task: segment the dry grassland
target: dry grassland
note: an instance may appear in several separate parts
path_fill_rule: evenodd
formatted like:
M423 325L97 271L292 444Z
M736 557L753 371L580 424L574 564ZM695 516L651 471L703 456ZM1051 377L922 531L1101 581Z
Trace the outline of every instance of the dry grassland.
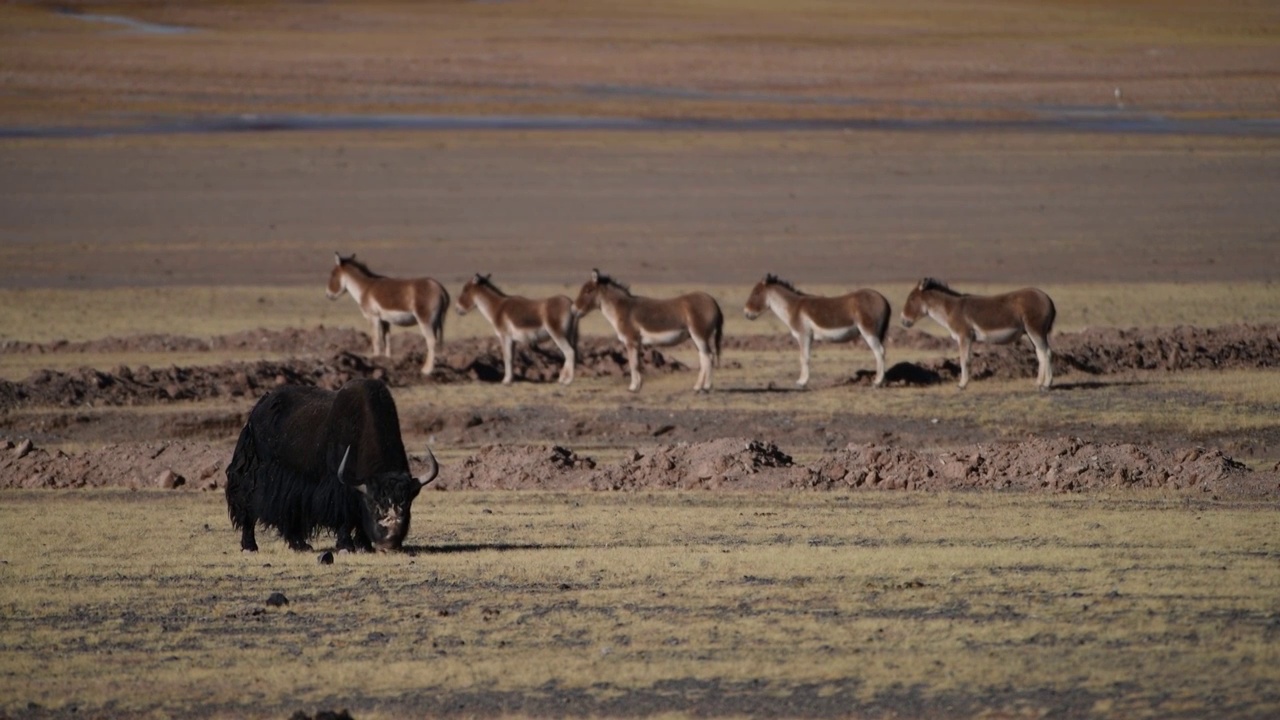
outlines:
M0 501L0 560L5 580L0 594L0 712L29 715L32 704L63 714L283 717L298 708L349 707L361 720L425 714L726 714L966 716L981 710L1023 716L1157 717L1262 716L1280 711L1275 679L1280 588L1273 508L1126 495L1061 498L1011 495L433 494L420 497L409 555L341 556L329 567L271 540L257 556L240 554L218 495L98 492L94 493L7 493ZM287 608L264 606L272 591L288 596Z
M0 340L39 342L92 340L105 337L157 333L203 338L257 328L355 327L367 332L370 328L348 295L329 302L323 294L328 277L321 270L310 287L171 286L114 288L93 290L58 288L0 288ZM1192 325L1205 326L1274 321L1280 314L1280 290L1270 282L1041 284L1059 308L1055 331L1066 332L1101 326L1119 327ZM787 333L771 313L751 322L740 312L751 289L750 285L638 283L633 283L634 293L660 298L696 289L712 292L725 311L725 336ZM509 293L535 297L562 294L574 297L591 270L586 267L566 270L564 282L557 284L494 281ZM446 321L446 338L492 336L492 330L477 311L460 318L452 309ZM894 321L912 285L899 281L866 283L885 294L894 309ZM582 334L613 336L612 330L598 312L583 320ZM1015 286L1007 284L956 282L956 287L968 293L1005 292ZM815 294L839 294L855 288L826 284L807 284L797 277L796 285ZM455 297L467 276L439 278ZM945 334L934 323L921 322L919 329L934 334ZM414 329L395 328L392 337L418 332Z
M548 3L438 3L340 2L301 6L288 3L91 3L84 10L190 29L182 33L131 33L54 11L64 3L25 3L0 7L0 61L8 70L5 119L36 122L95 114L98 122L119 122L120 117L274 111L301 112L490 114L494 113L764 117L866 117L891 113L919 117L1022 117L1030 106L1072 106L1110 102L1113 79L1122 77L1133 101L1164 112L1195 114L1270 114L1271 102L1255 92L1276 76L1270 54L1280 23L1272 3L1033 2L1009 0L960 7L941 0L916 0L888 5L878 2L681 0L645 3L571 1Z

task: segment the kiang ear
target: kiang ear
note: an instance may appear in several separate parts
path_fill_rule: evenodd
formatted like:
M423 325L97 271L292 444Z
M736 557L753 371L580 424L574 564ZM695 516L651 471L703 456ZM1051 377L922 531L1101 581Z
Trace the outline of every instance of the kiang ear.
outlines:
M486 273L483 277L484 282L489 282L491 278L491 273Z
M771 284L777 282L777 276L771 273L767 273L764 279L765 284Z
M430 463L427 473L422 477L417 479L419 483L419 487L424 487L434 481L438 475L439 469L439 465L434 455L428 447L426 460Z
M591 282L598 283L600 279L600 271L597 269L593 269L591 275Z
M335 265L342 265L342 258L339 252L335 251L334 255L335 261Z
M926 277L921 280L918 285L918 289L922 291L926 289L930 285L931 279Z

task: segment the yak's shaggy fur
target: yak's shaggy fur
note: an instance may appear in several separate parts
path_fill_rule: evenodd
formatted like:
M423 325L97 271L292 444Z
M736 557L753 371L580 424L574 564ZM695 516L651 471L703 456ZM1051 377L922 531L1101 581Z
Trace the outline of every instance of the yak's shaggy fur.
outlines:
M226 495L231 524L242 531L241 546L246 551L258 550L253 531L258 523L277 529L289 546L296 550L310 549L309 541L320 528L336 532L338 549L398 548L409 527L409 507L422 485L411 475L393 399L383 383L372 380L353 380L336 393L312 387L282 387L263 397L252 410L227 469Z

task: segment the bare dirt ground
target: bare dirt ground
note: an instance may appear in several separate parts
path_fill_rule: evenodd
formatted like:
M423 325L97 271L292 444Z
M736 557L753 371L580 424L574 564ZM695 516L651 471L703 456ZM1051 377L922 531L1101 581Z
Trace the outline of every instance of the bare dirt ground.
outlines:
M490 412L477 408L405 408L407 432L429 434L448 445L485 445L437 485L444 489L840 488L909 489L1002 488L1045 489L1057 492L1136 487L1191 489L1223 495L1276 495L1280 490L1275 473L1252 473L1218 449L1172 445L1156 427L1126 443L1088 442L1070 437L971 447L988 436L981 432L951 439L958 449L923 454L908 448L926 444L922 433L905 422L879 428L895 441L837 446L839 438L825 438L825 450L835 450L809 466L794 462L773 443L813 444L810 430L779 434L777 418L753 412L669 413L645 423L552 405L522 407L515 419L507 409ZM158 348L200 352L243 347L298 354L292 359L164 368L120 366L114 370L39 371L23 382L0 381L0 408L47 410L9 419L9 432L75 437L78 424L95 424L84 408L190 405L191 415L156 442L154 428L128 419L114 424L127 440L73 455L9 442L9 457L0 458L0 484L11 487L157 486L220 487L227 447L243 420L243 412L200 411L199 400L252 401L281 384L308 384L333 389L356 377L376 377L399 389L426 384L487 383L496 391L503 365L491 340L452 342L434 378L421 379L422 340L404 343L412 348L394 362L364 358L368 336L355 330L255 331L207 339L161 335L67 343L10 343L6 351L43 354L154 351ZM1280 325L1130 330L1101 329L1058 337L1059 392L1078 392L1108 376L1210 369L1273 370L1280 359ZM653 437L686 442L631 450L623 461L607 466L564 447L540 445L560 426L571 426L566 443L600 434L601 423L619 430L610 444L619 449ZM1034 358L1020 345L980 349L973 362L974 379L1035 376ZM959 368L953 359L895 363L887 375L888 388L954 383ZM579 378L624 376L625 358L614 341L595 337L583 343ZM562 358L551 350L521 347L515 361L517 376L526 382L553 384ZM946 349L950 341L894 328L891 348ZM734 338L726 349L787 352L789 337L759 336ZM653 349L644 358L646 373L686 373L688 368ZM865 370L829 384L870 386L871 371ZM214 442L197 442L192 435L220 438ZM711 432L689 432L699 422Z

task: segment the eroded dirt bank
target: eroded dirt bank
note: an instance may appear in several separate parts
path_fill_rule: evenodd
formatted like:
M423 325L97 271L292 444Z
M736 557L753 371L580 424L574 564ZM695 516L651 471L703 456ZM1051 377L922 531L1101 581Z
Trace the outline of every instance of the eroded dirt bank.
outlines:
M488 445L459 462L444 464L435 490L597 490L610 491L693 490L808 490L831 491L872 490L1006 490L1062 493L1122 489L1157 489L1223 498L1280 498L1280 463L1272 471L1253 472L1218 450L1198 447L1164 448L1063 437L999 443L979 443L963 450L919 451L882 443L852 444L805 465L771 442L745 438L723 438L707 442L650 445L636 448L617 461L608 464L561 446ZM75 454L9 442L0 444L0 488L154 487L215 490L223 486L231 447L221 443L183 442L120 443Z
M250 350L294 355L286 359L161 368L121 366L109 372L87 368L67 372L41 369L22 381L0 381L0 410L34 406L126 406L223 397L257 397L279 384L306 384L335 389L354 377L375 377L397 387L421 383L422 341L415 337L401 344L393 360L367 358L368 335L352 329L317 328L308 330L250 331L206 340L179 336L151 335L73 343L7 343L4 352L41 353ZM1280 366L1280 324L1200 327L1099 329L1054 336L1055 374L1060 378L1096 376L1136 370L1179 371L1200 369L1267 368ZM959 373L953 342L896 328L890 333L888 385L929 385L954 381ZM495 382L502 377L502 361L494 340L468 339L448 343L439 357L439 368L427 382L446 383L473 381ZM1004 346L977 346L972 363L972 377L1034 377L1036 370L1035 357L1023 342ZM583 338L577 372L583 377L620 376L626 372L626 360L617 341L607 338ZM516 377L529 382L554 382L563 359L553 348L518 346L514 360ZM735 367L734 350L794 350L790 337L773 335L726 338L724 364ZM642 356L646 373L684 371L685 365L651 349ZM892 363L893 349L938 350L936 360ZM870 384L873 375L866 369L840 383Z

